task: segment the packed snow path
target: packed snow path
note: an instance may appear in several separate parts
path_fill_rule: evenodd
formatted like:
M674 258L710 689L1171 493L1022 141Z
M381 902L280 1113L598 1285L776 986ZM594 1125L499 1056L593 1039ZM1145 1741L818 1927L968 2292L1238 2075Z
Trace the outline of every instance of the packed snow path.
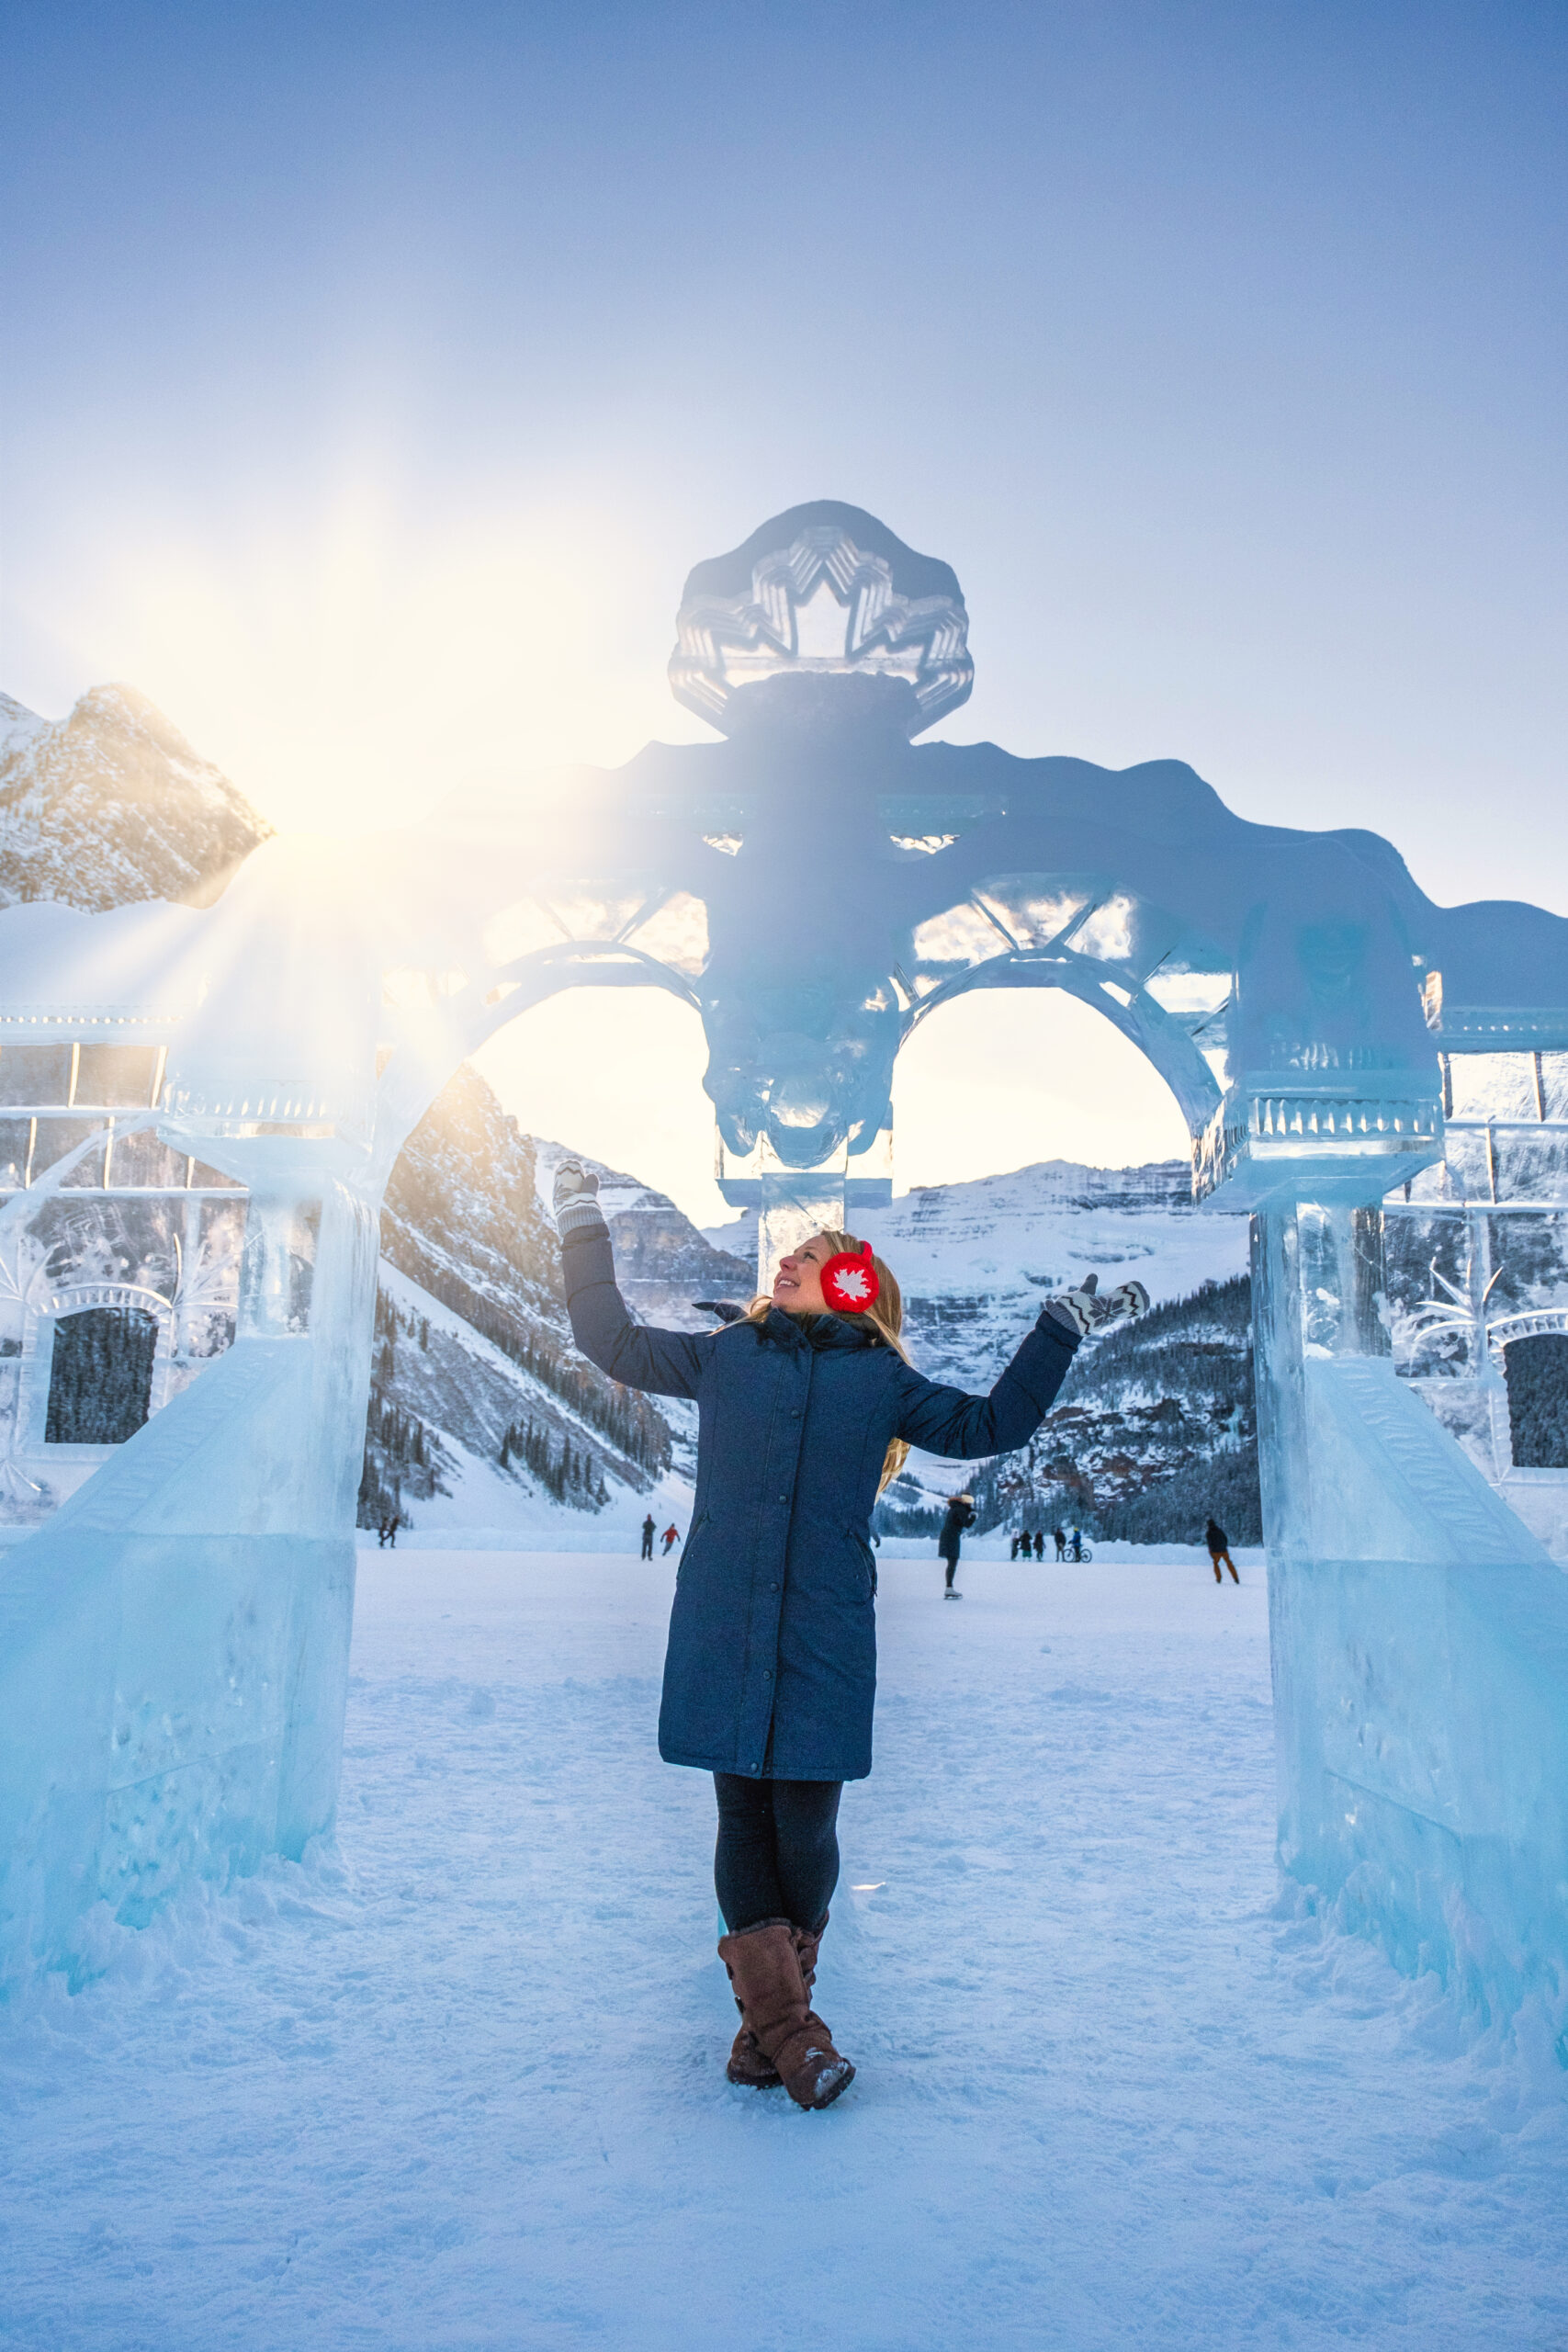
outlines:
M141 1937L107 1928L102 1979L73 1998L55 1986L0 2016L1 2342L39 2352L424 2352L424 2347L757 2352L806 2343L849 2352L1377 2346L1419 2352L1568 2346L1562 2075L1469 2041L1430 1990L1402 1984L1371 1951L1282 1914L1274 1872L1266 1597L1259 1566L1216 1591L1205 1560L1063 1569L964 1561L963 1603L943 1603L936 1562L884 1558L877 1771L843 1804L844 1882L826 1944L819 2004L861 2074L823 2116L723 2082L734 2014L714 1951L709 1784L659 1764L652 1741L670 1568L628 1560L421 1554L363 1558L339 1851L180 1908Z

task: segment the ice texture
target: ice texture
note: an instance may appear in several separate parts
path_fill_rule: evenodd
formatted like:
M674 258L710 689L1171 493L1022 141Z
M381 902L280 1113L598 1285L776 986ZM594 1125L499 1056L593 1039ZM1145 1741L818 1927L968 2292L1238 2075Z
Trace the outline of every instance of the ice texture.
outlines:
M33 903L0 914L0 1291L9 1325L0 1502L16 1534L0 1586L0 1964L83 1969L96 1905L135 1922L187 1874L221 1877L328 1829L333 1815L381 1197L400 1146L452 1071L498 1028L565 987L660 986L700 1011L728 1197L758 1212L760 1272L804 1225L841 1225L888 1199L894 1057L915 1026L956 994L988 987L1065 987L1134 1041L1169 1083L1192 1133L1194 1194L1251 1212L1266 1529L1273 1563L1283 1862L1409 1967L1429 1963L1495 2015L1568 1981L1563 1775L1568 1586L1551 1557L1565 1464L1512 1461L1507 1349L1568 1329L1562 1233L1568 922L1523 904L1435 908L1383 840L1247 824L1179 761L1125 770L912 739L968 693L967 619L955 577L859 510L826 501L779 517L688 581L671 681L724 737L447 805L425 829L342 842L272 839L254 850L216 903L85 913ZM100 1314L101 1361L144 1367L151 1317L155 1370L120 1419L93 1424L57 1395L55 1430L142 1425L121 1445L50 1443L51 1333L70 1312ZM92 1349L62 1351L74 1398Z

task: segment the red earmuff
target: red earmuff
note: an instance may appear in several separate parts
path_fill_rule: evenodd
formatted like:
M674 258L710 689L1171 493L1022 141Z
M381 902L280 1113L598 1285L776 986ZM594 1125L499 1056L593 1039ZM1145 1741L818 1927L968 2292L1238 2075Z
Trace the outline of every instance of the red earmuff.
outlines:
M859 1254L844 1251L834 1254L823 1267L820 1277L823 1294L833 1311L851 1314L863 1312L875 1303L880 1294L880 1282L874 1267L871 1244L865 1243Z

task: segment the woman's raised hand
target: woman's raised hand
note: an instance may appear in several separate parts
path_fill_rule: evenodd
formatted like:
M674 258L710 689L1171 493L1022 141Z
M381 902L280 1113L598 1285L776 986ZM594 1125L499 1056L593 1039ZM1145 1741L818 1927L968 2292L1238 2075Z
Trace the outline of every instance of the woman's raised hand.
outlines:
M1085 1276L1080 1284L1048 1300L1043 1312L1069 1326L1082 1338L1104 1331L1112 1322L1144 1314L1150 1305L1148 1294L1143 1283L1131 1280L1102 1295L1099 1291L1099 1276L1092 1272Z
M598 1197L599 1179L570 1159L560 1161L554 1180L552 1205L558 1231L563 1238L571 1231L605 1223Z

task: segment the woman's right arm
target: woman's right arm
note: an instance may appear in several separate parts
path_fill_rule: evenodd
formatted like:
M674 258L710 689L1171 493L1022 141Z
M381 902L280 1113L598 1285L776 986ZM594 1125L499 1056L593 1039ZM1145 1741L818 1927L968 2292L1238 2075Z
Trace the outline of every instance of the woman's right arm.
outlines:
M931 1382L905 1363L893 1372L897 1408L897 1434L911 1446L948 1459L975 1459L1015 1450L1030 1441L1055 1400L1078 1343L1077 1334L1044 1311L989 1393L985 1397Z
M683 1333L641 1326L633 1319L616 1285L609 1232L601 1216L595 1223L580 1222L562 1236L562 1261L567 1304L577 1347L601 1370L624 1385L658 1394L695 1398L706 1351L716 1343L714 1335Z
M1149 1295L1139 1282L1125 1283L1101 1297L1096 1275L1089 1275L1080 1287L1061 1293L1044 1305L1035 1324L987 1396L976 1396L927 1381L906 1363L894 1374L899 1394L897 1434L913 1446L950 1459L973 1459L1018 1449L1032 1437L1054 1402L1081 1339L1114 1321L1147 1311Z

